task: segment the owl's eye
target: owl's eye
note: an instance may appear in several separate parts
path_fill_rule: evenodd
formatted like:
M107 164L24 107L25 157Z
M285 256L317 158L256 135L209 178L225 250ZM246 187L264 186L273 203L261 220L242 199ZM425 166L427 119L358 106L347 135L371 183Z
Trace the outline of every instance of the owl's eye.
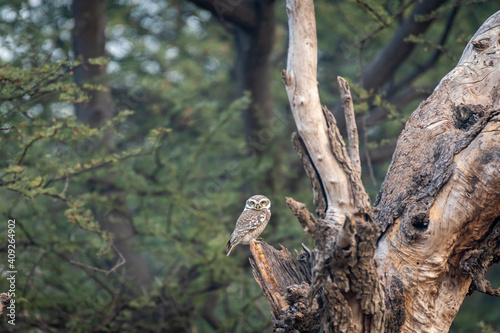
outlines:
M254 206L255 204L256 203L252 201L251 203L250 201L250 205Z
M259 204L264 205L266 204L266 201L260 201L262 202Z

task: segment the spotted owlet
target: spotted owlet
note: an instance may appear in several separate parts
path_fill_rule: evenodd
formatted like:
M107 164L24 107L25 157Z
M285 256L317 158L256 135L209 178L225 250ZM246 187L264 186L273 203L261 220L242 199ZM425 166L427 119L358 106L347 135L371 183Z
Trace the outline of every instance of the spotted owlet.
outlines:
M235 228L226 246L227 256L228 256L234 247L239 244L248 244L252 240L257 238L265 228L271 216L271 210L270 212L271 203L269 199L262 195L254 195L247 200L245 207L237 221Z

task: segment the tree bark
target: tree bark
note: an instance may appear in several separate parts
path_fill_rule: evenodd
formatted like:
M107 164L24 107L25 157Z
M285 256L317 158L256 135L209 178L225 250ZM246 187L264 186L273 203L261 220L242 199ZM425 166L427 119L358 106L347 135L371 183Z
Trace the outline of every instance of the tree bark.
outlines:
M447 332L466 295L475 290L498 296L500 291L494 290L484 276L486 269L500 259L500 125L500 66L499 61L500 11L488 19L469 42L456 68L445 77L426 101L422 102L410 118L398 141L393 159L373 210L361 183L355 154L348 154L331 113L320 105L316 79L316 37L313 1L287 0L290 35L287 69L283 75L293 115L299 132L292 139L311 181L318 218L308 211L305 205L287 197L287 204L306 231L311 234L317 247L313 252L306 248L299 255L300 276L290 279L281 278L296 270L285 250L277 251L259 243L251 246L254 275L272 305L275 332ZM349 132L354 131L355 122L349 121ZM349 88L342 85L344 97Z

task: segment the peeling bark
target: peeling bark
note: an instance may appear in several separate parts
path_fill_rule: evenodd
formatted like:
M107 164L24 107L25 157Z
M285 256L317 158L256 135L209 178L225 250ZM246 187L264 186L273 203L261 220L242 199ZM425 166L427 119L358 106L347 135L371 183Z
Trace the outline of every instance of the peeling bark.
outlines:
M270 301L272 312L274 318L279 318L282 312L288 308L288 304L285 300L285 291L288 286L302 283L302 278L297 270L290 253L287 249L283 248L279 251L268 245L266 243L252 240L250 244L253 259L250 257L250 262L253 268L254 277L259 283L264 292Z
M275 332L283 333L288 332L300 332L304 333L311 332L317 332L319 325L318 301L309 297L311 288L308 282L304 280L302 276L297 269L289 251L283 247L281 250L277 250L271 246L262 241L250 241L250 248L252 255L250 262L253 268L254 277L263 290L270 304L275 325ZM313 258L309 249L305 248L309 251L307 255L303 251L299 256L306 256L310 259ZM305 269L310 271L311 267L307 264L311 262L307 260L302 263L302 267L309 266Z
M496 289L493 289L490 282L486 280L485 275L486 271L491 265L500 261L500 217L497 217L492 225L494 225L493 229L477 248L468 251L461 260L460 268L464 275L468 276L472 279L472 283L468 293L471 293L475 290L494 296L500 296L500 288Z

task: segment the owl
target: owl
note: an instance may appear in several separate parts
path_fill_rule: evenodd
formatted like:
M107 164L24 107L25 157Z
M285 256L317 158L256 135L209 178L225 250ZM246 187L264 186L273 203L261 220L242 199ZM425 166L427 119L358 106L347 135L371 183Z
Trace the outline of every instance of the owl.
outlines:
M234 247L239 244L248 244L252 240L257 238L265 228L271 216L271 203L268 198L262 195L254 195L247 200L245 207L237 221L235 228L226 246L227 256L228 256Z

